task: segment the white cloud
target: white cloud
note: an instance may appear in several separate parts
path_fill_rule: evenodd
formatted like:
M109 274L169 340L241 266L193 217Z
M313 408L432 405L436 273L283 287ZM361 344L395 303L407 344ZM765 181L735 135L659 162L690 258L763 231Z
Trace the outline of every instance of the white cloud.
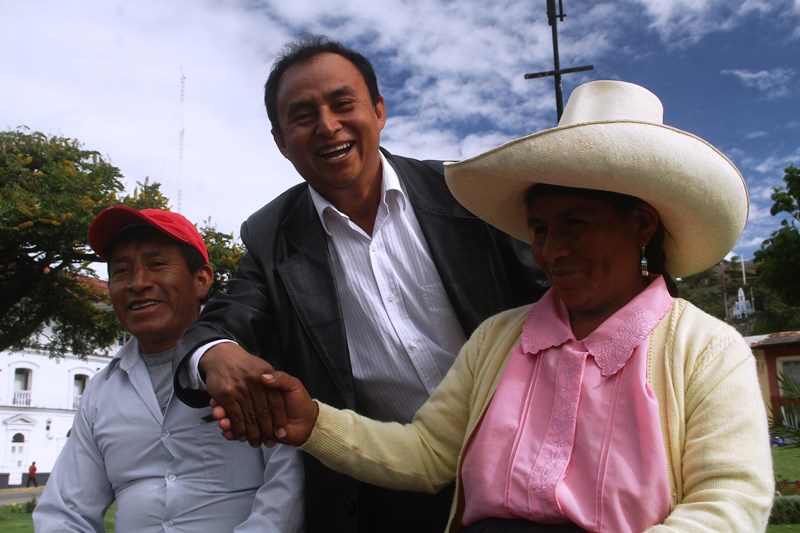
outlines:
M761 138L765 137L769 135L768 132L764 131L755 131L748 133L744 138L750 140L754 139Z
M230 0L83 0L79 2L28 0L24 2L0 2L0 18L6 23L0 36L6 74L0 87L0 128L26 124L33 129L78 138L88 147L107 155L125 174L129 188L146 176L163 183L163 189L176 205L180 186L183 212L196 221L211 215L221 230L237 232L242 219L300 179L274 146L262 102L263 84L274 55L284 43L301 33L325 33L364 52L374 61L389 108L389 119L382 141L391 150L411 156L454 159L468 157L519 136L555 125L553 79L523 80L523 74L552 69L552 38L543 3L512 0L340 0L320 1ZM566 19L558 24L561 67L596 64L596 71L564 76L564 100L576 83L600 77L615 77L630 58L667 57L674 47L682 53L731 58L729 51L696 46L705 36L744 31L747 18L781 15L789 27L800 17L800 0L568 0ZM751 144L771 142L782 128L799 119L788 109L784 120L769 127L760 124L742 145L729 147L753 174L748 183L780 176L785 165L799 162L795 131L784 135L783 144L768 156L753 153ZM758 73L728 61L715 64L759 94L782 95L794 73L786 69ZM706 95L700 87L697 106L715 107L716 95ZM775 28L775 40L785 42L793 30ZM687 82L677 78L660 84L664 92ZM179 162L179 137L181 122L185 128L183 160ZM635 68L658 70L662 65L639 61ZM180 72L186 76L185 101L180 100ZM795 93L784 96L781 102L797 102Z
M195 222L212 215L222 231L237 231L243 217L298 179L272 146L261 98L261 89L272 53L288 37L276 23L245 13L234 5L211 2L123 2L85 1L80 4L37 0L24 3L3 3L0 18L16 21L6 27L0 41L8 51L10 42L26 42L6 57L8 71L16 74L4 79L0 113L7 128L25 124L33 129L78 138L86 148L100 151L122 170L130 189L147 175L160 183L176 208L181 187L182 209ZM178 161L181 111L185 127L183 162ZM181 107L181 71L186 77L185 101Z
M800 158L800 147L792 151L775 155L771 155L760 160L748 159L746 164L760 174L765 175L773 175L783 177L783 170L790 165L794 164L796 167Z
M752 247L759 248L765 239L766 240L769 236L756 236L746 240L739 241L741 245L748 248Z
M697 43L708 34L733 30L749 15L756 14L763 16L782 12L792 0L629 0L644 10L649 20L648 26L658 34L666 47L684 47Z
M727 75L731 75L737 78L748 88L770 99L776 99L787 96L795 92L795 85L792 81L796 74L793 70L786 68L775 68L767 70L753 71L742 69L730 69L722 70L721 73Z

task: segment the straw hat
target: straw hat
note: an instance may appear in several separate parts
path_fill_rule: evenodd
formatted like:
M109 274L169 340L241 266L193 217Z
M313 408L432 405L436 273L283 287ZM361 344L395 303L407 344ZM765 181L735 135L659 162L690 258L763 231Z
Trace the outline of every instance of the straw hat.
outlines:
M656 209L666 230L664 246L667 257L666 269L672 275L678 277L700 272L719 262L733 247L743 231L749 213L749 200L744 179L733 163L718 150L699 137L663 124L663 106L655 95L638 85L617 81L595 81L579 86L574 90L557 127L515 140L470 159L445 165L445 175L448 186L458 201L480 218L518 239L529 242L525 194L532 185L540 183L617 192L640 198Z

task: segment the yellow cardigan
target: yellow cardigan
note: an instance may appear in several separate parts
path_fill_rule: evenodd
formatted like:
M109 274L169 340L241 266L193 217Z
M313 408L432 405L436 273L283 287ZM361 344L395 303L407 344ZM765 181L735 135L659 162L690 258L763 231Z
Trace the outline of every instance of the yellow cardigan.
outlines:
M765 530L775 492L766 414L759 389L753 355L742 337L731 327L678 298L651 335L648 356L648 380L659 401L660 418L671 491L671 511L664 523L646 530L650 532L756 532ZM518 342L529 305L498 314L485 321L466 343L450 371L410 424L384 423L370 420L351 411L339 410L320 403L320 415L309 440L301 447L330 467L368 483L403 490L434 492L456 479L456 491L448 531L460 530L464 504L460 472L464 452L498 384L509 353Z

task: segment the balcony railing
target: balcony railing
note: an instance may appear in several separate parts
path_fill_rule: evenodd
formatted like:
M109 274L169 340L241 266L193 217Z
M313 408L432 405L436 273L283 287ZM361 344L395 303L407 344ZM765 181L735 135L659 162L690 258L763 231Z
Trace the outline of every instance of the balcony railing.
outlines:
M18 406L31 406L31 391L23 390L15 390L13 394L13 405Z
M4 395L0 393L0 408L4 407L9 408L15 407L20 408L36 408L76 411L78 408L83 395L76 392L68 395L60 392L56 392L23 390L9 391ZM3 530L0 525L0 532Z

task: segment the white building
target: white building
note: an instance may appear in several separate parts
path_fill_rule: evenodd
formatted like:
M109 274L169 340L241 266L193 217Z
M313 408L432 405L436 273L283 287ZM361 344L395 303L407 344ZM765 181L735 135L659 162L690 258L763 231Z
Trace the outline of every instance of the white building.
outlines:
M88 381L108 364L120 345L116 345L105 351L100 351L83 359L71 354L52 359L45 350L27 349L19 352L5 351L0 353L0 440L0 488L21 484L30 464L35 461L39 475L48 475L68 437L79 401Z

